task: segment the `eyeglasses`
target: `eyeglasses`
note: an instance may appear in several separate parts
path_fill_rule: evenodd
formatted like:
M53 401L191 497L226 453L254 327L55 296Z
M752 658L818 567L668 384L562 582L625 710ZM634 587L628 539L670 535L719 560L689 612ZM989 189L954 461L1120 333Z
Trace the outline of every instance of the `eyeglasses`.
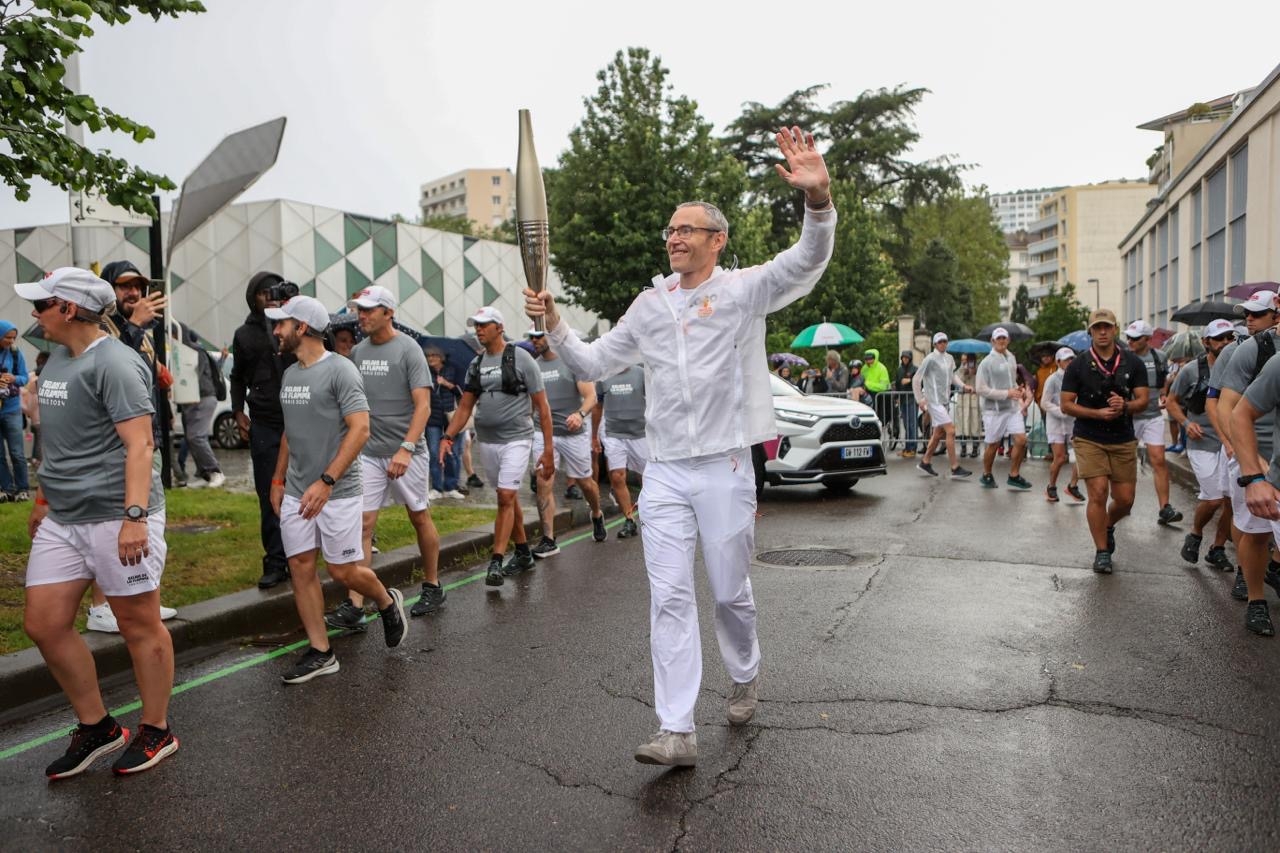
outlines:
M37 313L42 313L57 304L57 300L54 298L47 298L45 299L33 300L32 304Z
M1208 339L1220 342L1234 340L1235 336L1235 332L1226 332L1222 334Z
M682 225L677 227L668 227L663 229L661 233L663 241L667 241L673 236L678 236L686 239L692 236L695 231L705 231L711 233L719 233L722 229L686 225Z

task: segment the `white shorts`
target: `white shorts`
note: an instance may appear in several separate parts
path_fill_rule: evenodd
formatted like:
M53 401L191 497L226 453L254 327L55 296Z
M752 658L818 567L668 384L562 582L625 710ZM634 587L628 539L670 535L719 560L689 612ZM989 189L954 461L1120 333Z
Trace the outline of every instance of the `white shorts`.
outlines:
M532 439L523 439L503 444L476 441L473 447L477 464L495 488L514 491L519 489L527 472Z
M329 500L315 517L305 520L300 513L300 500L287 494L282 501L280 516L281 537L286 556L292 557L319 549L327 562L333 564L350 564L363 562L362 519L363 496L358 496Z
M110 597L126 597L158 590L165 563L167 545L164 538L165 512L160 510L147 518L149 554L136 565L125 565L120 562L118 547L119 532L124 519L103 522L72 524L60 524L47 516L39 525L29 553L25 582L27 587L80 580L97 582L104 594Z
M591 443L589 433L584 430L576 434L553 437L553 459L557 470L563 470L567 478L588 479L592 476L591 455ZM536 465L544 449L542 432L535 432L530 455L531 464Z
M926 403L928 413L932 427L936 428L954 423L948 406L930 403Z
M1229 492L1224 453L1219 450L1212 451L1196 450L1187 448L1187 456L1199 485L1198 499L1203 501L1220 499L1228 496Z
M644 472L648 458L648 446L646 437L615 437L608 435L602 425L599 436L609 465L609 470L630 470L640 473Z
M406 472L396 480L388 477L387 468L392 459L360 456L363 496L363 507L365 512L372 512L394 504L401 504L411 511L420 511L430 507L427 495L430 468L427 449L423 449L413 455Z
M1021 412L1016 408L1011 412L984 412L982 416L984 431L984 443L989 444L997 444L1007 436L1025 435L1025 423Z
M1248 509L1245 497L1245 489L1238 484L1240 470L1237 460L1233 457L1227 461L1227 476L1234 524L1240 532L1255 534L1264 534L1272 531L1272 524L1269 520L1256 517Z
M1133 419L1134 433L1140 445L1157 446L1163 449L1165 445L1165 422L1163 416L1144 419Z
M1069 444L1071 439L1071 434L1063 433L1047 433L1046 438L1049 445L1057 444Z

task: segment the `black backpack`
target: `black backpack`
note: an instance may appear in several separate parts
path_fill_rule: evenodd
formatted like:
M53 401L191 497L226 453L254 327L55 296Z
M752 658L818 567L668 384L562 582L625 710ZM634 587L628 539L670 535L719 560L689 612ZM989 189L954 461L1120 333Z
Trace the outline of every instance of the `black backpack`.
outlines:
M1257 357L1253 377L1254 379L1261 373L1262 369L1267 362L1276 352L1275 338L1270 329L1266 329L1252 336L1257 344Z
M1208 354L1202 354L1196 359L1197 371L1197 380L1191 391L1187 395L1185 402L1187 410L1196 415L1204 415L1209 383L1209 375Z
M510 343L505 346L502 354L501 367L501 392L511 395L521 394L527 392L527 386L520 379L515 367L515 345ZM472 362L468 369L464 387L464 391L469 392L478 397L483 391L480 381L480 365L484 355L479 355Z

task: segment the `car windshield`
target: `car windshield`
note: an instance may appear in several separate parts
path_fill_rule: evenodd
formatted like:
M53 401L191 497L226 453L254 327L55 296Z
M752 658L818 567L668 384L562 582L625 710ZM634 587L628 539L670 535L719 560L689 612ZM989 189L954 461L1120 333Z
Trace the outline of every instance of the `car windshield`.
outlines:
M805 396L800 390L775 374L770 373L769 376L771 387L772 396Z

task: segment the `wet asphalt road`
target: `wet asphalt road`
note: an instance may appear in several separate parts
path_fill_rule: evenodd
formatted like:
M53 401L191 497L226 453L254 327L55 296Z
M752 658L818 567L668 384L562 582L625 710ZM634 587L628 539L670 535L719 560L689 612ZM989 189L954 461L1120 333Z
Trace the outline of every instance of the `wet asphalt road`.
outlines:
M727 681L715 650L705 583L700 587L706 674L698 714L700 757L696 770L668 772L632 761L632 748L655 729L647 639L647 590L638 541L576 542L521 580L492 593L476 582L452 590L445 612L414 624L406 646L388 652L377 624L365 635L334 641L343 668L337 676L290 688L278 681L285 659L268 660L213 679L174 697L171 716L182 750L152 773L116 781L101 762L78 779L48 786L40 771L62 748L61 740L0 760L0 809L5 849L802 850L834 849L1269 850L1280 848L1276 769L1280 761L1280 642L1246 635L1242 607L1227 596L1232 577L1178 560L1182 531L1157 527L1150 481L1140 483L1137 516L1120 527L1114 576L1092 575L1082 506L1045 504L1041 491L1014 493L984 491L974 482L923 479L906 462L894 461L890 476L866 481L849 497L830 497L817 488L767 489L758 525L757 550L832 547L858 556L854 565L838 568L753 567L763 659L762 704L752 725L730 729L723 720ZM66 725L71 716L62 708L9 720L0 730L0 751ZM262 656L263 648L222 648L179 668L180 683ZM133 700L126 684L109 690L109 707ZM1042 487L1046 468L1036 461L1023 472ZM1193 497L1175 486L1175 504L1188 511Z

